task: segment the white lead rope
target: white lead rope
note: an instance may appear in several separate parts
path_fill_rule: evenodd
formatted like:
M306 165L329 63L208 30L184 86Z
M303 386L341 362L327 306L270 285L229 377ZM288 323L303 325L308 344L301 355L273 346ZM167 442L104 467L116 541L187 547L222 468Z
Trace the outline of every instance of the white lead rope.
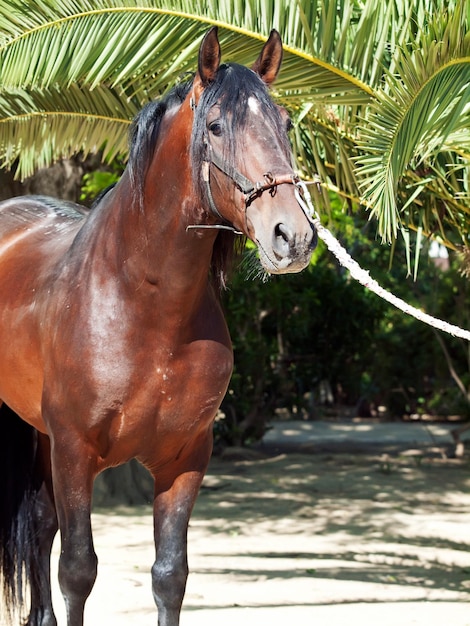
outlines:
M434 317L410 305L401 299L382 288L370 275L368 271L362 269L359 265L349 254L327 228L322 225L318 214L315 210L306 182L300 181L296 183L295 194L298 202L315 227L318 235L342 266L348 269L352 277L365 287L383 299L387 301L405 313L431 326L454 336L470 341L470 331L466 330Z

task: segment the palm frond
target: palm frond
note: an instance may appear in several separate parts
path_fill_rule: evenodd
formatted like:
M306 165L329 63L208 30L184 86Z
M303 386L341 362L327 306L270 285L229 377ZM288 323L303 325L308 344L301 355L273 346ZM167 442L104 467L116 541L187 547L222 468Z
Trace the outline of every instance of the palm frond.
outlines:
M358 147L363 151L357 160L363 193L363 201L369 205L372 213L378 219L380 233L389 242L395 237L400 226L410 221L412 202L400 203L400 182L409 170L427 172L432 165L435 172L440 171L438 157L452 134L464 128L470 111L469 103L470 87L470 38L463 27L463 16L456 11L450 20L444 22L440 14L418 45L410 51L402 49L395 62L396 75L388 74L384 89L378 92L369 114L359 130ZM420 175L420 184L414 190L414 200L433 188L431 181L436 182L436 177ZM457 156L458 168L468 167L468 163ZM440 181L448 179L448 172L443 171ZM453 36L453 46L446 44Z
M306 0L297 0L297 4L284 2L281 11L273 1L263 0L190 2L186 0L174 0L170 7L165 1L87 0L42 0L27 7L18 0L0 0L0 93L20 89L37 93L55 89L60 84L62 94L77 86L87 95L102 87L112 89L119 98L143 104L167 90L179 74L196 67L199 43L209 24L218 24L225 59L247 64L251 64L259 52L260 44L273 26L279 29L286 41L284 69L276 86L276 93L280 100L294 109L304 100L306 94L320 102L349 102L356 106L364 105L370 97L370 89L337 64L301 48L306 38L305 29L299 28L298 9L324 32L332 28L331 16L324 20L321 11L323 3L313 4ZM22 159L29 161L32 153L10 149L3 153L19 155L20 161L19 173L30 172L31 166L22 166ZM25 137L27 121L43 115L43 110L31 108L30 115L21 117ZM0 101L0 118L5 120L9 114ZM90 118L97 114L95 104L90 102ZM64 137L64 144L74 145L75 138ZM112 138L104 135L102 140L111 146ZM15 117L9 126L3 121L3 128L14 128ZM38 131L36 119L31 130L32 135ZM73 108L68 113L73 116L77 113ZM13 136L13 144L17 146L17 138ZM107 131L102 123L98 128Z
M60 158L66 158L78 153L87 154L102 151L104 159L110 160L117 155L126 155L128 148L127 136L129 124L140 108L135 101L122 99L111 89L100 87L86 94L77 85L72 85L64 92L57 88L25 90L18 89L0 92L0 166L8 167L18 160L17 175L22 178L32 175L37 167L46 167Z
M371 95L370 88L349 70L343 70L330 49L317 51L306 48L306 29L315 25L317 39L335 41L336 15L323 17L323 4L304 0L276 3L265 0L247 0L243 2L189 2L185 0L174 0L171 5L161 0L150 2L98 0L91 6L87 0L65 0L60 3L49 0L34 4L23 22L13 17L21 12L19 0L1 0L0 5L0 83L10 87L34 85L45 87L54 82L66 85L76 82L92 87L101 82L113 85L136 82L136 77L152 77L157 83L151 88L155 94L164 87L169 74L184 70L188 63L195 65L200 39L210 24L216 24L222 29L221 39L226 57L242 63L252 62L259 52L259 41L265 39L273 27L279 30L284 40L286 52L285 67L278 84L278 90L336 93L357 92L358 96ZM306 28L299 28L299 11ZM356 5L349 0L345 0L348 7ZM239 37L227 36L235 31ZM36 59L32 65L28 59ZM13 16L11 24L8 16Z

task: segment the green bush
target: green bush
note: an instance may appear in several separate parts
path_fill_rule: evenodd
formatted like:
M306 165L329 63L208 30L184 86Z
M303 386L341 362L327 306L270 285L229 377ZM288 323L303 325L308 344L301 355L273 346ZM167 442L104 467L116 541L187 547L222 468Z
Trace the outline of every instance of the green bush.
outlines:
M384 406L390 417L429 413L436 415L469 414L469 400L456 385L450 370L450 364L466 389L470 388L470 356L467 343L447 336L438 341L433 329L393 308L352 280L321 245L312 265L301 274L272 277L266 282L247 280L242 271L238 273L224 299L227 317L235 351L235 371L222 408L224 418L217 422L216 433L225 443L240 443L261 436L276 409L310 418L321 417L321 383L327 381L334 404L351 406L351 412L363 411L365 416ZM467 328L470 324L468 280L459 273L459 259L451 254L451 267L446 271L437 268L428 255L428 244L423 245L418 279L407 276L405 255L398 246L390 269L390 249L367 237L351 218L341 215L334 225L357 260L387 288L406 301L438 317Z

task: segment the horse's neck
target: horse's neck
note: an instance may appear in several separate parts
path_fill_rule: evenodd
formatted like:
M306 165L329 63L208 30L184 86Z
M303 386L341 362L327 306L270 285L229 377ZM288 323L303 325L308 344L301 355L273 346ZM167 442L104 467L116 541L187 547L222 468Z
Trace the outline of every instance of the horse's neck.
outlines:
M206 290L216 231L200 231L188 229L194 209L190 183L185 185L180 181L179 189L163 178L161 184L154 186L151 193L146 190L142 207L138 206L132 193L127 173L121 182L97 210L103 212L103 218L99 228L101 241L94 248L105 252L111 271L115 270L128 291L147 298L150 293L159 303L171 308L197 301Z
M169 317L180 309L190 317L207 291L208 277L216 231L187 230L187 226L198 222L198 203L194 194L188 147L190 143L192 114L185 103L181 109L175 109L166 114L159 131L160 137L147 172L141 198L137 197L127 170L114 190L104 197L98 211L102 211L102 222L96 230L100 242L97 247L106 249L111 271L116 272L124 287L137 298L153 298Z

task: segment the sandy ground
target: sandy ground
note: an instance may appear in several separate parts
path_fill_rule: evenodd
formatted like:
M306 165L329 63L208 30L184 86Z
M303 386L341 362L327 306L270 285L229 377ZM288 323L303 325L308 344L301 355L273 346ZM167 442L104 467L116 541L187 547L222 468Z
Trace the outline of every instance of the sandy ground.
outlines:
M438 450L366 453L321 451L276 453L273 449L254 453L251 458L214 458L195 508L189 532L190 573L180 626L252 626L270 623L292 622L301 626L313 625L410 626L470 626L470 463L468 457L462 461L442 458ZM93 516L95 544L100 563L97 583L87 605L86 626L156 626L157 618L150 590L150 569L153 557L151 508L99 510ZM65 624L63 606L56 584L55 593L59 624Z

